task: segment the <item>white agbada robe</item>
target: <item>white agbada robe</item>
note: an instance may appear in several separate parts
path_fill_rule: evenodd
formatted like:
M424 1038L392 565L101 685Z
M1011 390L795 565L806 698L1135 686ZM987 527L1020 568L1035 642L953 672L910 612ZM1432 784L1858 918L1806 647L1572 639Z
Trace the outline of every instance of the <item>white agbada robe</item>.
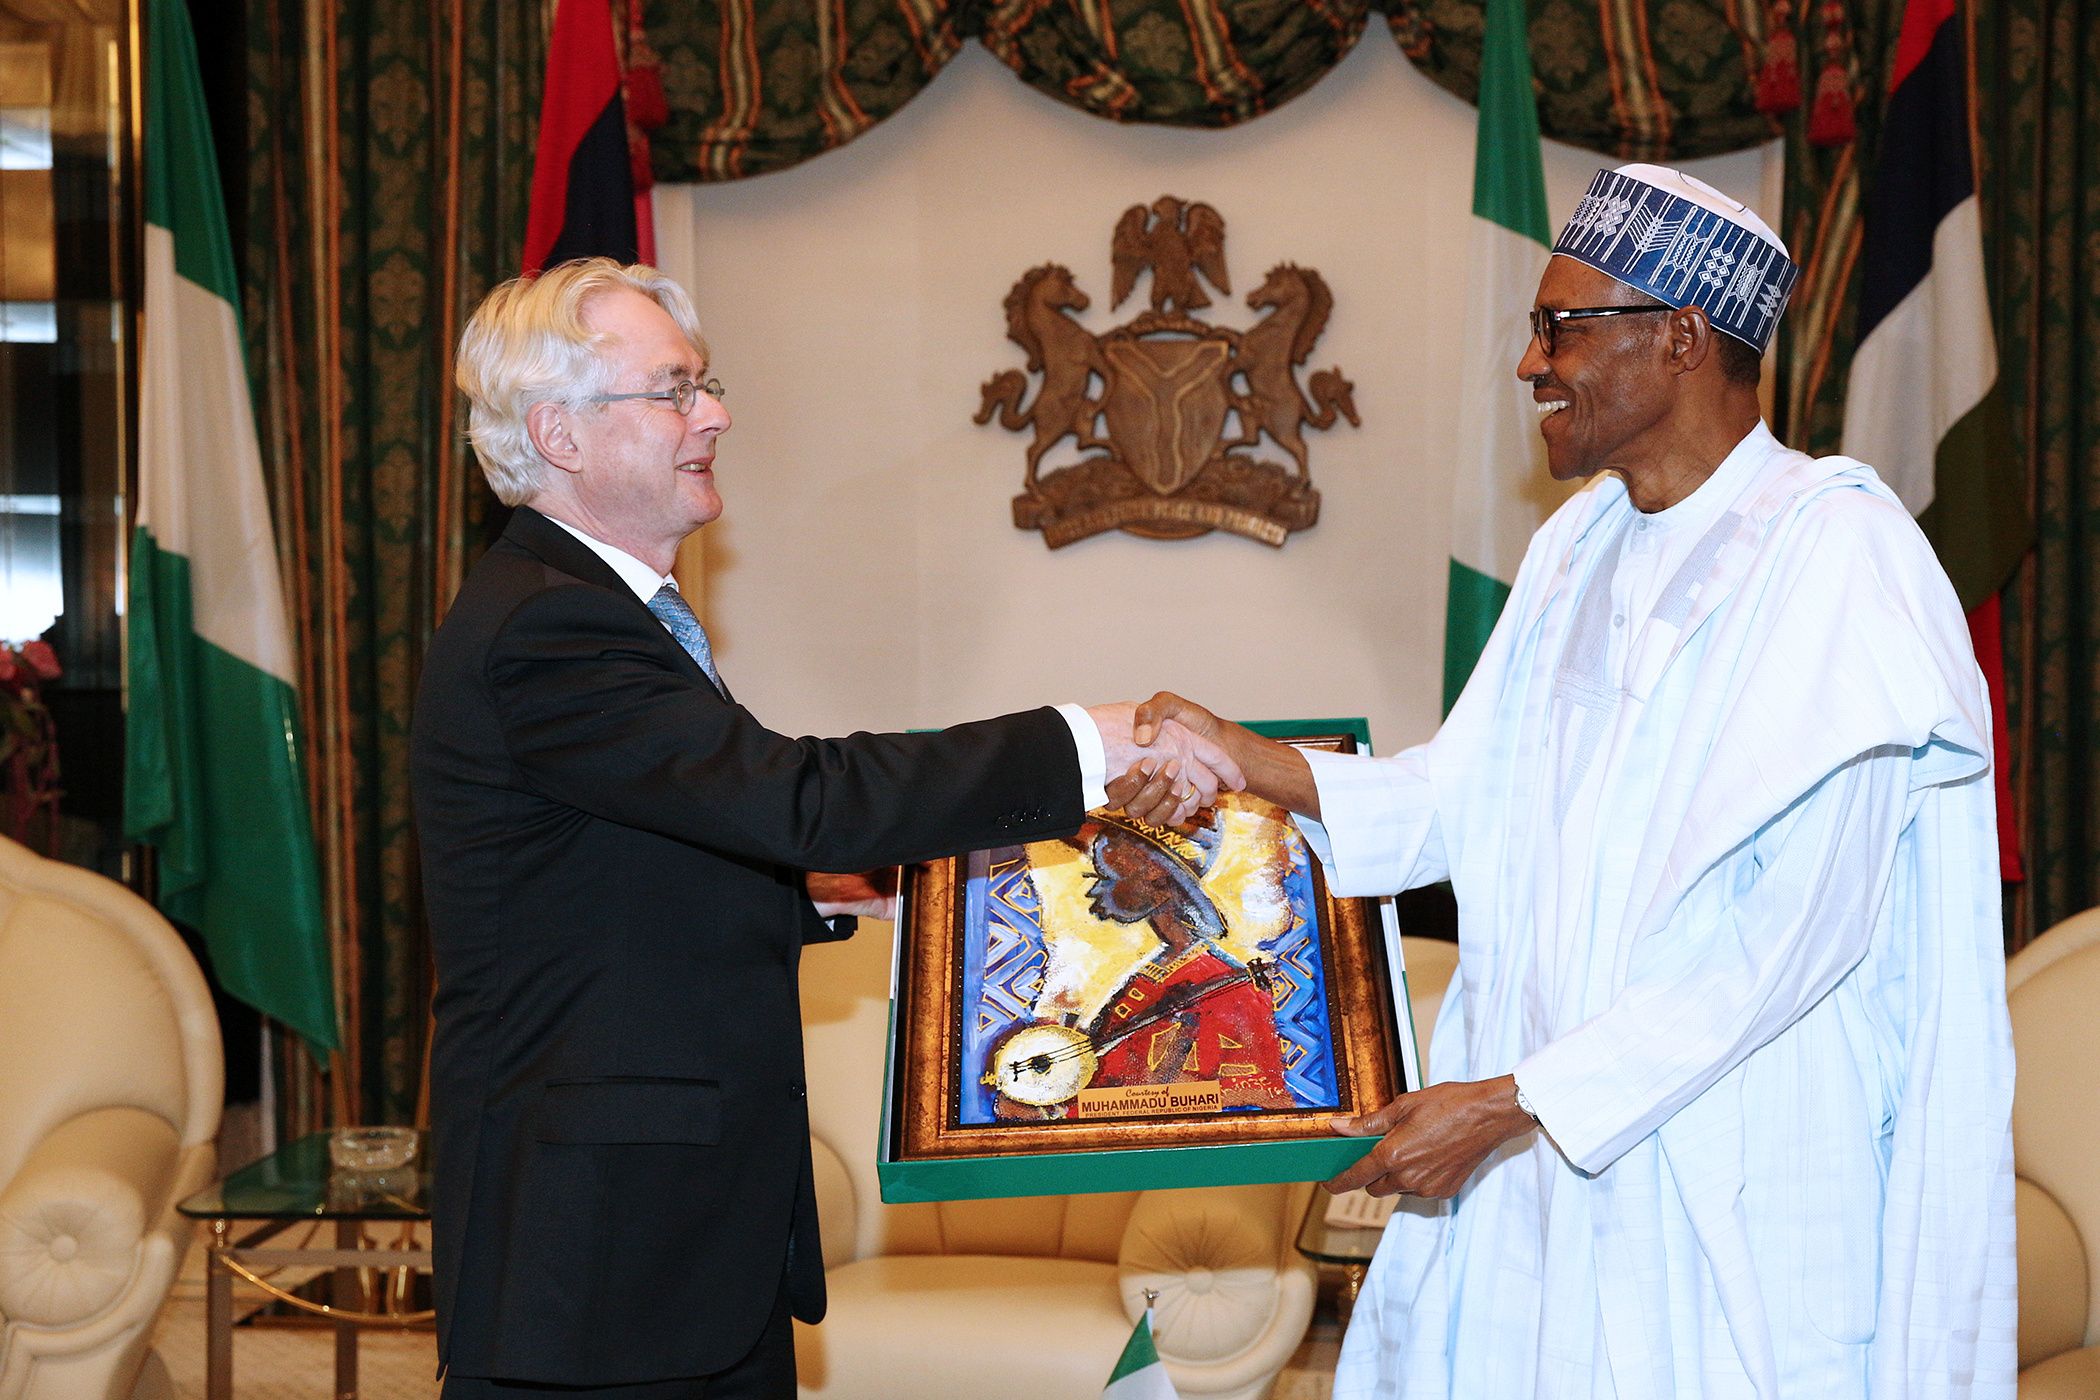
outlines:
M1565 505L1535 536L1495 633L1459 703L1433 740L1386 760L1311 754L1325 825L1300 818L1337 894L1380 895L1449 877L1459 904L1461 959L1431 1041L1431 1081L1477 1080L1515 1072L1544 1125L1492 1154L1451 1205L1409 1201L1385 1233L1342 1350L1336 1397L1621 1397L2012 1396L2016 1362L2008 1031L1987 702L1957 599L1916 525L1867 466L1788 451L1760 423L1691 498L1644 518L1615 478L1600 479Z

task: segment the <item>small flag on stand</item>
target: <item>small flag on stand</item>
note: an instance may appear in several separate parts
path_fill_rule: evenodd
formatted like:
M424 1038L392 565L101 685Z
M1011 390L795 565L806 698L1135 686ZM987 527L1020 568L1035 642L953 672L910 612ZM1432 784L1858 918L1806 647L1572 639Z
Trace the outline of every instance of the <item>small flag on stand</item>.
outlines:
M1103 1400L1179 1400L1178 1393L1158 1355L1153 1336L1153 1301L1157 1294L1147 1289L1147 1307L1139 1318L1103 1392Z

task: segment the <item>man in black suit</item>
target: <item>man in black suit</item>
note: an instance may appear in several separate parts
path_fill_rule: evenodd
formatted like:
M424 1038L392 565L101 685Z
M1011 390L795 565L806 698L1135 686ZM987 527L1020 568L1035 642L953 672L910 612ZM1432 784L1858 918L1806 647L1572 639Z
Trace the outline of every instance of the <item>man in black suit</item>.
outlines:
M680 540L722 512L712 470L718 436L729 427L686 294L660 274L596 259L504 285L483 302L462 338L458 373L479 458L500 499L517 507L504 536L472 570L429 649L415 711L411 768L437 974L431 1077L434 1245L440 1356L449 1400L558 1388L638 1400L793 1395L792 1315L816 1321L825 1301L810 1165L796 979L801 946L842 934L830 919L880 896L856 877L821 877L1075 831L1108 775L1136 765L1128 706L1043 708L929 734L793 740L769 731L728 696L700 626L668 577ZM1130 809L1182 817L1239 777L1218 749L1176 732Z

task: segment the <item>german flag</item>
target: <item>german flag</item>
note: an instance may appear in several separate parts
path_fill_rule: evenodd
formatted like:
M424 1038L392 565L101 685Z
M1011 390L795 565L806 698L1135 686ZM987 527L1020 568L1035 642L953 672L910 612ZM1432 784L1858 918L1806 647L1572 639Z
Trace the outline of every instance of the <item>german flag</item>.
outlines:
M522 270L531 273L573 258L604 255L625 263L654 260L649 191L635 179L619 42L612 0L559 0L550 44Z

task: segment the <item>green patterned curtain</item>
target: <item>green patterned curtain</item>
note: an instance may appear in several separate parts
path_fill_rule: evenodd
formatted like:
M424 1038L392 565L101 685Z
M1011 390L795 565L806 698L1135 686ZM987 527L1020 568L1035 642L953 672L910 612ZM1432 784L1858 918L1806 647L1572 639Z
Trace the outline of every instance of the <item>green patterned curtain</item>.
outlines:
M346 1047L323 1097L299 1046L286 1045L287 1128L297 1131L327 1119L408 1122L418 1107L430 981L408 799L406 745L411 700L425 643L481 538L492 501L470 464L450 385L450 354L466 308L519 265L545 51L539 7L494 0L365 0L341 7L294 0L249 0L250 147L245 310L266 464L273 477L302 665L301 692Z
M1163 0L647 0L643 21L662 68L672 119L651 138L655 175L662 181L725 181L782 169L842 145L903 106L974 36L1036 90L1107 120L1224 127L1259 116L1309 88L1346 56L1377 7L1409 57L1438 83L1471 102L1477 90L1483 0ZM1540 117L1546 135L1628 159L1687 159L1771 140L1780 128L1754 108L1751 80L1763 56L1764 0L1601 0L1530 0L1530 35L1541 87Z
M1078 0L1067 5L1030 0L1004 0L984 7L979 37L988 49L1037 90L1106 119L1205 127L1226 127L1258 116L1306 90L1341 60L1361 35L1367 18L1364 0L1193 0L1168 4Z
M644 12L648 39L660 58L670 120L650 137L656 178L667 181L729 180L776 171L842 145L897 111L929 82L962 46L953 0L649 0Z
M1679 0L1600 0L1590 5L1563 0L1529 0L1528 31L1543 135L1625 160L1680 161L1755 146L1779 134L1778 124L1756 110L1750 94L1763 56L1764 0L1724 0L1698 5ZM1478 97L1483 0L1387 0L1390 30L1413 62L1440 85L1470 103Z
M2025 466L2037 544L2006 594L2008 713L2015 738L2012 773L2022 822L2028 878L2012 923L2019 942L2041 933L2066 916L2100 903L2100 608L2095 608L2100 554L2100 7L2091 0L1997 0L1976 6L1974 26L1980 78L1985 234L1991 269L2002 379Z

